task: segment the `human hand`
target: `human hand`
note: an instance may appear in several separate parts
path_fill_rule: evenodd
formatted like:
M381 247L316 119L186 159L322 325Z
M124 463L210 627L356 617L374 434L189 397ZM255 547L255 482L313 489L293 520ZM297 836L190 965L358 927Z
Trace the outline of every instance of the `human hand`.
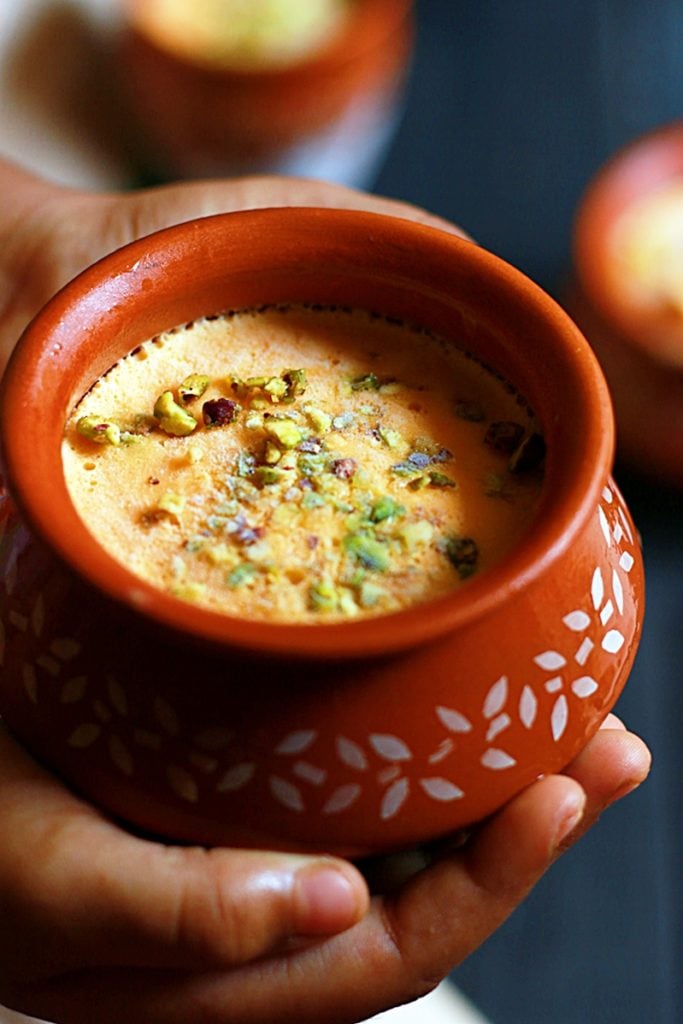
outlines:
M489 936L519 903L564 848L590 827L607 805L636 786L647 774L650 759L644 745L611 716L565 773L538 780L472 834L462 847L440 858L393 893L367 901L364 882L355 867L340 860L250 851L170 847L131 835L68 792L0 732L0 920L0 1001L12 1008L65 1024L183 1024L198 1020L215 1024L348 1024L427 992Z
M482 942L516 906L568 842L590 826L605 806L646 777L650 759L644 744L611 718L564 774L540 779L474 832L463 847L443 857L388 896L369 898L365 882L357 868L343 861L251 851L170 847L130 834L65 789L0 733L0 1003L63 1024L120 1024L180 1024L201 1019L209 1024L347 1024L426 992ZM266 178L179 185L120 196L99 196L55 188L12 167L0 167L6 212L0 215L0 344L7 355L23 326L54 291L93 260L139 235L194 216L255 206L290 205L348 206L389 212L458 230L414 208L322 183Z

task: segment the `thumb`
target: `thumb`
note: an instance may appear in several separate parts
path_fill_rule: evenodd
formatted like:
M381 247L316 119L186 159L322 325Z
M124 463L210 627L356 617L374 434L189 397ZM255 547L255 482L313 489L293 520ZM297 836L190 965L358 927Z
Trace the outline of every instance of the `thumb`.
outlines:
M0 817L3 839L0 849L0 890L4 924L0 941L0 961L21 972L29 961L37 979L88 966L206 967L243 964L276 949L290 938L329 935L350 927L364 915L369 900L362 876L346 861L323 856L304 856L262 851L173 847L131 835L76 798L39 767L0 730Z

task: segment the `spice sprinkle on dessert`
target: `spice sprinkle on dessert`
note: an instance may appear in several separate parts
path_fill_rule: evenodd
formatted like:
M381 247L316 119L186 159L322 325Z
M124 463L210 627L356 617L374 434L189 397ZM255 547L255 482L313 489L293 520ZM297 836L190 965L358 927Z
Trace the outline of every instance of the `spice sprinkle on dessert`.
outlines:
M64 475L78 513L102 546L135 574L179 598L231 615L310 624L392 612L451 591L504 557L533 521L542 490L544 443L530 408L510 386L469 356L429 332L374 313L334 307L283 305L210 316L146 341L102 376L81 399L66 425L63 446Z

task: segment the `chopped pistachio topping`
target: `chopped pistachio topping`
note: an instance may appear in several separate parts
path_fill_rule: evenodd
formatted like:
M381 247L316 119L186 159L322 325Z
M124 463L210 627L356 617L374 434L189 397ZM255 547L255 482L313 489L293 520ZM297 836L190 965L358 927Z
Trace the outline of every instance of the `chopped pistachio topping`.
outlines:
M380 381L376 374L372 372L354 377L350 382L351 391L357 391L372 390L377 391L380 386Z
M476 570L479 554L478 546L472 538L467 538L452 536L446 539L445 553L461 578L465 578L473 574Z
M227 585L230 589L235 589L246 584L254 578L258 572L258 566L251 562L242 562L230 571L226 581Z
M186 600L217 604L214 592L251 586L242 601L268 604L279 581L296 589L295 603L313 613L352 617L370 609L388 611L422 598L434 581L436 593L456 584L490 561L488 533L482 528L482 558L476 540L456 533L460 515L458 502L436 492L462 489L468 495L469 458L459 454L460 437L486 447L478 494L512 501L534 478L544 455L543 437L515 421L516 408L501 405L500 419L490 423L480 401L435 394L434 416L428 402L418 403L404 391L439 390L429 378L404 384L369 371L352 376L342 358L329 401L320 398L319 381L312 378L310 388L319 404L300 400L310 387L304 368L238 378L219 368L215 378L193 372L157 397L152 416L144 416L128 431L112 421L86 415L77 422L78 434L101 445L153 444L152 431L179 437L196 434L183 445L160 441L172 457L153 471L162 496L137 517L143 527L156 525L154 540L172 539L177 553L168 554L164 586ZM236 423L221 439L206 436L208 431ZM453 422L452 408L457 417L481 428ZM453 452L437 438L440 428Z
M157 398L154 408L154 416L158 420L160 428L166 433L175 436L186 436L192 433L198 425L197 420L176 402L171 391L165 391Z
M383 495L374 502L370 511L370 520L374 523L378 523L385 520L404 516L406 512L405 506L397 502L394 498L389 495Z
M399 432L393 429L380 425L378 428L378 433L380 438L386 446L393 450L395 450L403 446L405 442Z
M105 444L118 445L121 441L121 432L120 428L117 424L110 421L103 421L94 416L84 416L77 421L76 428L78 433L85 438L99 444Z
M211 380L208 376L201 374L191 374L182 381L178 388L178 396L182 405L186 405L202 396L209 386Z
M311 585L308 594L309 604L312 609L319 612L332 612L337 609L339 597L337 589L331 579L326 578Z
M186 500L183 496L171 491L165 491L158 502L158 508L164 512L175 518L179 518L185 507Z
M386 543L381 541L369 531L359 531L345 535L343 543L345 551L360 563L365 568L372 571L384 572L390 568L390 560L388 547Z
M299 426L291 419L277 419L267 418L264 423L264 430L268 436L272 438L284 449L293 449L297 447L303 439L303 435Z
M326 434L332 429L332 417L325 411L313 406L305 406L304 410L314 430L319 434Z
M428 474L428 479L431 486L436 487L454 488L458 486L453 479L446 475L437 471L430 470Z

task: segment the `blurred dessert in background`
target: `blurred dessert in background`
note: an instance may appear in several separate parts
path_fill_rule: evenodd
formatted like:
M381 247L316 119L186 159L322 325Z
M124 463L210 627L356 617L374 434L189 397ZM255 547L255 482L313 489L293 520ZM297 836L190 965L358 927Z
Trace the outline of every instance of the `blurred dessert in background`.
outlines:
M635 140L606 163L589 183L577 211L573 243L574 276L565 303L597 352L610 385L617 419L619 452L626 460L649 475L676 485L683 485L683 122L673 122Z
M161 178L264 173L287 173L322 178L360 187L369 185L395 127L412 44L411 0L290 0L123 0L125 23L122 47L124 86L147 165Z

